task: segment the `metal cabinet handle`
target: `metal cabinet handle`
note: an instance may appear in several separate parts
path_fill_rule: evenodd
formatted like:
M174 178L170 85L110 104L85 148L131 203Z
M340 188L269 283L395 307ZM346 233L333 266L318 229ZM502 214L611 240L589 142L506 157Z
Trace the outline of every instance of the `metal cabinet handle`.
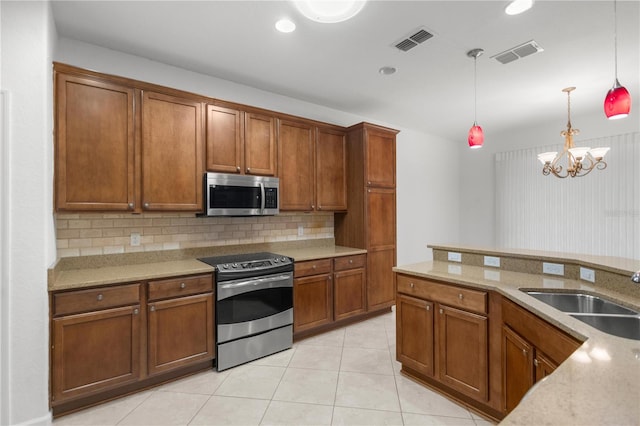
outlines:
M135 308L133 312L134 315L138 315L139 313L139 309L137 308Z
M153 312L155 311L155 306L153 305L151 306L150 307L150 311Z
M353 260L351 258L349 261L349 264L353 264Z
M426 311L430 311L430 305L426 305L425 307Z
M458 296L459 300L463 300L463 295L461 292Z
M250 168L247 168L246 171L246 173L250 173Z
M133 209L134 207L134 203L128 203L128 207L129 209Z
M318 267L314 264L312 267L312 269L316 269Z
M102 301L103 299L103 294L98 294L97 297L97 301Z
M186 285L183 281L180 285L180 288L183 289L187 286Z
M527 352L528 353L526 349L522 349L522 352L524 356L527 356Z
M150 204L149 206L149 203L144 203L144 207L147 208L149 208Z
M415 286L416 285L412 282L410 282L410 288L414 288Z
M315 207L316 206L312 204L311 207L311 209L314 209Z
M371 181L367 181L367 185L371 185Z
M533 362L535 367L538 367L539 365L539 363L537 359L533 359L535 360Z
M241 169L240 166L236 166L236 171L239 172L240 172Z
M441 314L443 314L443 309L440 309L439 312Z

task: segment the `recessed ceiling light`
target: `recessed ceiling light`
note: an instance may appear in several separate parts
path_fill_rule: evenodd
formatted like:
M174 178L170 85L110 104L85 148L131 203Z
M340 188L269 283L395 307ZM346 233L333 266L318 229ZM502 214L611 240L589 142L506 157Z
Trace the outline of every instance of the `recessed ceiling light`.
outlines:
M530 9L533 4L533 0L513 0L507 5L505 9L505 13L509 15L515 15L520 14Z
M384 66L379 69L379 73L383 75L391 75L393 74L398 70L394 67L388 66Z
M275 27L278 31L285 33L289 33L295 31L296 27L295 23L288 19L284 18L276 22Z
M322 23L335 23L344 21L353 17L361 11L367 0L333 0L329 1L325 0L293 0L296 7L304 16L311 20Z

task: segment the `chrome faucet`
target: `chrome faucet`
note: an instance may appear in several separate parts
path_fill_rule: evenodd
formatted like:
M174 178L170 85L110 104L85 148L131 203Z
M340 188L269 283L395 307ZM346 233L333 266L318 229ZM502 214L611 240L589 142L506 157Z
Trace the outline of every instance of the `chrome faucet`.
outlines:
M632 275L631 280L636 283L640 283L640 270L639 270Z

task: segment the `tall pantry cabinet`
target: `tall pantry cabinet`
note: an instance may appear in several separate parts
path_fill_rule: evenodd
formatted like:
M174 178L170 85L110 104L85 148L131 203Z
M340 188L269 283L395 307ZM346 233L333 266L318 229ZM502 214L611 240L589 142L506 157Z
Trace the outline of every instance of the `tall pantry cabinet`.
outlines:
M348 128L348 212L335 214L335 238L338 245L367 249L367 311L375 311L392 306L395 302L395 281L392 269L396 263L396 135L399 131L366 123L362 123Z

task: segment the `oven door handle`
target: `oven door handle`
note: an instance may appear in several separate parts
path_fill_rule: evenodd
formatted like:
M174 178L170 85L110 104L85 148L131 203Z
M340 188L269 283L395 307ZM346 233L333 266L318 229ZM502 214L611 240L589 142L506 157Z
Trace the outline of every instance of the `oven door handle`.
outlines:
M218 291L217 300L221 300L240 294L264 289L280 287L292 287L293 285L292 274L288 273L289 274L284 274L260 278L253 278L244 280L240 280L218 285Z

